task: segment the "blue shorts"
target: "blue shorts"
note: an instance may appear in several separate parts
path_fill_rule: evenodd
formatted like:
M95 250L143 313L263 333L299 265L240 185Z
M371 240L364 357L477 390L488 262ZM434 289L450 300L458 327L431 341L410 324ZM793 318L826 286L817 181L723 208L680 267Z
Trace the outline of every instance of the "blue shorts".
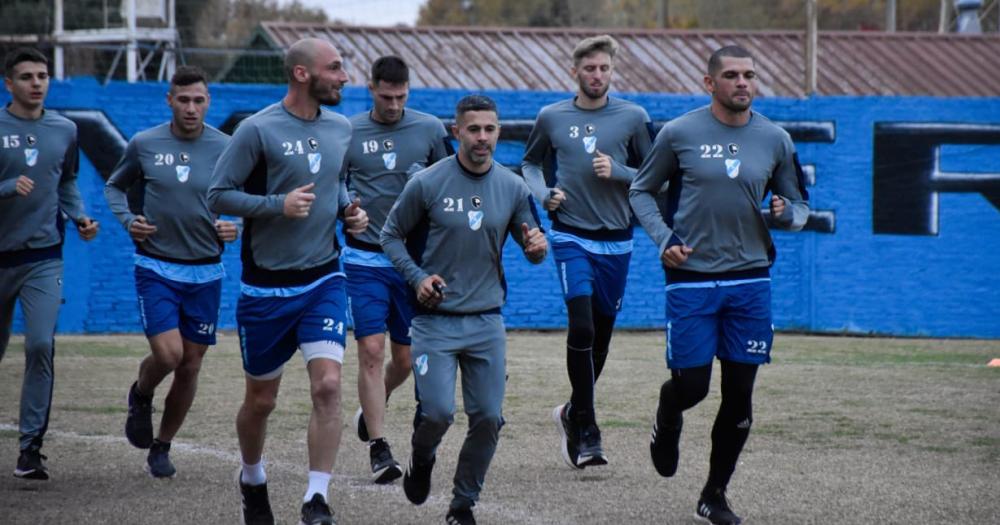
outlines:
M355 339L377 334L383 334L388 329L391 341L403 345L411 345L409 332L413 314L409 286L398 271L394 268L365 266L345 263L344 268L348 277L347 286L351 314L353 321Z
M711 363L716 355L719 359L749 364L761 364L769 362L773 336L770 279L747 281L715 281L692 283L680 283L668 285L666 293L666 362L669 369L681 369L704 366Z
M221 279L199 284L178 282L164 277L146 268L135 267L135 281L141 320L146 336L151 337L177 328L183 338L196 344L211 345L216 344L216 328L220 309L221 291Z
M631 253L617 254L595 254L572 242L561 242L552 244L553 255L562 287L565 301L581 296L592 296L596 306L603 315L614 317L621 310L628 272Z
M289 297L258 297L242 294L238 300L236 316L244 368L248 375L259 378L277 377L286 361L302 346L307 362L310 358L305 348L311 343L325 343L332 349L332 353L327 356L342 363L347 319L347 302L344 276L335 276L326 280L311 290Z

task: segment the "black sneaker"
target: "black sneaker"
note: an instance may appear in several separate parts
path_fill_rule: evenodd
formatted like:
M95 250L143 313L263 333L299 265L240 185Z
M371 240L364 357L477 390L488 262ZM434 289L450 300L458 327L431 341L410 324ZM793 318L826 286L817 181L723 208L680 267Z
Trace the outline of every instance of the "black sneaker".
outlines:
M591 423L580 430L578 446L578 454L576 462L579 468L594 466L606 465L608 461L603 451L600 431L596 423Z
M266 483L259 485L252 485L246 484L241 481L241 467L236 470L236 478L235 480L241 495L240 520L241 525L274 525L275 522L269 502L267 487Z
M445 518L446 525L475 525L476 521L471 508L450 508Z
M369 443L369 449L373 481L377 484L389 484L403 475L403 471L399 464L393 457L388 443L384 438L380 438Z
M48 458L40 453L40 449L36 447L30 447L20 451L19 457L13 475L18 478L32 480L49 480L49 475L43 461Z
M742 523L741 518L735 515L729 506L724 490L720 489L716 489L709 491L703 491L698 503L695 516L699 520L710 523L714 525L738 525Z
M577 460L579 454L578 433L575 426L569 416L569 403L557 406L553 409L552 416L554 422L560 435L562 456L566 464L572 468L578 470L584 468L577 464Z
M681 416L672 424L663 420L658 406L651 435L650 450L653 465L658 473L664 477L671 477L676 473L679 460L679 444L683 423Z
M356 429L358 438L363 442L368 443L370 438L363 413L363 409L359 406L354 416L353 422Z
M403 478L403 486L406 497L413 504L419 505L425 502L429 494L431 486L431 476L436 457L426 462L422 462L411 456L410 464Z
M304 503L301 509L301 516L300 525L335 525L336 523L333 514L322 495L316 493L309 501Z
M147 470L152 477L157 478L172 478L176 474L176 470L169 457L170 443L154 440L149 450L147 458Z
M125 427L125 434L129 442L134 446L141 449L149 449L153 441L152 404L153 396L142 396L137 391L137 381L130 388L127 395L128 412Z

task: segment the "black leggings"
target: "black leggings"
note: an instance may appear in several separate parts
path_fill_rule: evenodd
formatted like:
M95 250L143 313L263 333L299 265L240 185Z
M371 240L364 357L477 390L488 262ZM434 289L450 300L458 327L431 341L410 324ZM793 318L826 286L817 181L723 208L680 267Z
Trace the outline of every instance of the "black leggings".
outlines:
M752 422L752 393L758 366L722 360L721 404L712 431L712 447L709 476L706 488L723 489L727 486L749 433ZM706 397L709 389L712 364L700 367L671 371L671 379L663 383L660 392L660 424L674 426L680 424L682 412L694 406Z
M573 391L571 401L575 417L577 413L585 421L593 420L593 387L600 376L606 362L615 321L615 316L607 316L599 312L590 296L578 296L567 301L568 320L567 347L567 370Z

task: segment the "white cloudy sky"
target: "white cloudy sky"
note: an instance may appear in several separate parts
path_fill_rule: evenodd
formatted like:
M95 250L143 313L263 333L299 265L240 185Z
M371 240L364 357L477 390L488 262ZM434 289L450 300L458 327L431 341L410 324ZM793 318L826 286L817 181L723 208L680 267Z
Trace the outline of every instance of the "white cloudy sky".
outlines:
M323 8L330 19L337 19L353 25L380 26L392 26L400 24L414 25L418 15L419 8L426 0L298 0L304 5Z

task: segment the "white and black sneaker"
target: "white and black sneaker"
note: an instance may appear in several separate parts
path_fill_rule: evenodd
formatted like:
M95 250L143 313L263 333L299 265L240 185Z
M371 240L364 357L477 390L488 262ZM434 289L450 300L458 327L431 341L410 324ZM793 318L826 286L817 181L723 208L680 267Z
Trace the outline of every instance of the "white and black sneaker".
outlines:
M242 468L237 468L236 473L235 481L241 497L240 516L240 525L274 525L275 521L273 515L269 502L267 487L266 483L259 485L251 485L243 483L241 479Z
M354 415L353 422L356 429L358 438L363 442L367 443L370 441L370 437L363 413L363 409L359 407Z
M369 442L369 450L373 481L377 484L389 484L403 475L402 469L397 461L393 458L389 444L385 438L380 438Z
M332 512L322 495L317 493L313 495L309 501L304 503L301 509L301 514L300 525L337 525Z
M730 508L723 489L712 489L703 491L697 505L695 516L699 520L716 525L740 525L743 521Z
M683 423L683 419L679 415L675 422L665 422L662 417L658 406L651 435L650 450L652 462L657 472L664 477L671 477L677 472L679 459L679 444Z
M466 507L464 508L450 508L445 518L445 523L448 525L477 525L471 508Z
M430 492L432 473L436 458L432 458L426 462L422 462L411 455L410 463L403 477L403 486L404 492L408 500L415 505L419 505L425 502Z
M584 468L576 463L579 455L578 437L578 433L575 426L569 416L569 402L555 407L552 412L552 418L560 435L561 445L561 452L565 463L572 468L578 470Z
M40 452L40 448L33 446L28 448L21 450L19 456L13 475L18 478L22 479L43 481L49 479L49 475L46 467L43 461L48 458Z
M598 466L608 464L608 460L603 451L600 430L595 423L591 423L580 429L578 443L578 454L576 460L576 465L580 468L591 466Z

